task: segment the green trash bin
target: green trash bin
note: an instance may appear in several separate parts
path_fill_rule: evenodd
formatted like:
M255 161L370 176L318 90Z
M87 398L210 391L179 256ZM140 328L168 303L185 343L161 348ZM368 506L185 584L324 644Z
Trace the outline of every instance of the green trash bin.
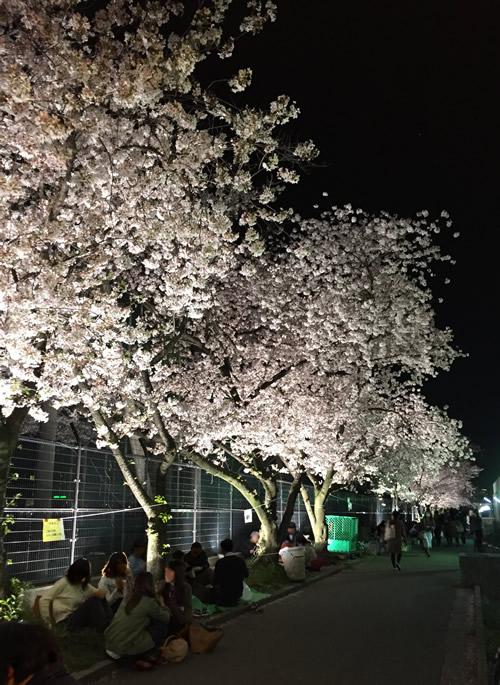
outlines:
M358 536L358 519L354 517L328 515L326 518L326 522L328 529L328 551L333 552L355 552L357 548Z

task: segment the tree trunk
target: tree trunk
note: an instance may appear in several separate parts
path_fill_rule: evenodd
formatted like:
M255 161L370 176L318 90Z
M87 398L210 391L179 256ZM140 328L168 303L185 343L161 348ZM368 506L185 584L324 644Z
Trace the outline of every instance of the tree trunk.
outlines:
M315 495L314 510L314 518L313 533L315 541L315 549L318 551L324 551L328 543L328 531L325 518L325 505L327 497L322 494Z
M5 520L6 492L9 480L9 473L12 455L14 450L25 418L28 412L26 408L16 408L8 418L2 420L0 424L0 599L3 595L7 580L7 559L4 544L4 540L6 532L4 524Z
M333 469L329 469L321 486L315 477L307 474L312 483L314 488L314 502L311 503L308 492L304 485L301 486L301 493L312 528L314 537L314 546L317 552L321 552L325 550L328 542L328 531L325 516L325 506L333 480Z
M287 530L292 518L298 496L301 489L304 474L295 474L289 489L286 505L278 531L278 541L281 541L285 538Z
M269 500L270 492L266 492L266 502L262 503L257 494L246 485L242 476L234 474L226 470L222 467L206 459L202 456L196 453L190 452L185 452L184 455L187 459L204 470L208 473L217 477L230 484L242 494L255 512L260 522L260 535L259 546L260 556L278 553L278 546L277 527L274 515L272 504Z
M398 488L397 483L394 487L393 491L392 506L393 511L398 510L399 506Z
M96 426L105 429L109 443L112 447L112 452L126 482L135 498L144 511L148 521L146 532L148 540L148 569L153 575L156 580L160 579L161 571L161 559L167 548L166 524L171 517L164 495L164 480L160 480L163 490L159 496L161 499L151 497L134 472L131 462L127 458L120 446L118 438L110 428L102 415L99 411L95 410L91 413Z
M165 555L168 548L167 539L167 520L163 521L159 516L156 516L148 520L148 525L146 530L148 543L147 554L147 569L153 576L154 580L160 580L162 576L162 559Z

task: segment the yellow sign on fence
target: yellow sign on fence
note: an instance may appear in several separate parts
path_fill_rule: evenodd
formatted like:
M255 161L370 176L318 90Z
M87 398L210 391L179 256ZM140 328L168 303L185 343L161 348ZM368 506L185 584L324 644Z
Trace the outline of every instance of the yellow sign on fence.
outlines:
M47 542L65 540L64 523L62 519L44 519L43 524L43 542Z

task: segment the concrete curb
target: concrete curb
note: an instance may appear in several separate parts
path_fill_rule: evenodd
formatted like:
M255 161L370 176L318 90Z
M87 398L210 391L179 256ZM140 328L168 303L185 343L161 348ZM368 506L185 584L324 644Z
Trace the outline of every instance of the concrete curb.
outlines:
M96 678L102 678L115 670L115 665L111 660L107 659L95 664L89 668L82 671L72 673L71 675L80 683L91 683L96 682Z
M272 603L289 595L296 593L309 587L309 586L326 579L348 568L353 568L363 562L363 558L352 561L349 565L343 562L330 568L328 567L324 568L315 576L299 582L286 586L277 592L253 604L246 604L237 607L233 610L212 615L208 619L200 621L207 626L220 625L226 623L235 618L259 608ZM70 674L83 685L89 685L96 682L116 670L121 670L110 660L104 660L85 670Z

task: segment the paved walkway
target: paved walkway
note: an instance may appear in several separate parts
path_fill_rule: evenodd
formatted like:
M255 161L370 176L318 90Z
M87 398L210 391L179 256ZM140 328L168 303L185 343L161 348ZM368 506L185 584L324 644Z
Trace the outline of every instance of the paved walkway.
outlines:
M204 682L209 685L234 678L238 685L297 684L331 683L335 685L385 685L390 682L408 685L439 685L443 665L447 631L458 580L457 550L441 547L428 559L420 551L404 555L402 573L394 572L387 557L369 558L359 566L345 571L266 607L262 614L247 614L225 625L226 634L212 655L191 655L181 664L163 666L154 673L142 674L122 671L102 683L161 685L174 677L180 683Z

